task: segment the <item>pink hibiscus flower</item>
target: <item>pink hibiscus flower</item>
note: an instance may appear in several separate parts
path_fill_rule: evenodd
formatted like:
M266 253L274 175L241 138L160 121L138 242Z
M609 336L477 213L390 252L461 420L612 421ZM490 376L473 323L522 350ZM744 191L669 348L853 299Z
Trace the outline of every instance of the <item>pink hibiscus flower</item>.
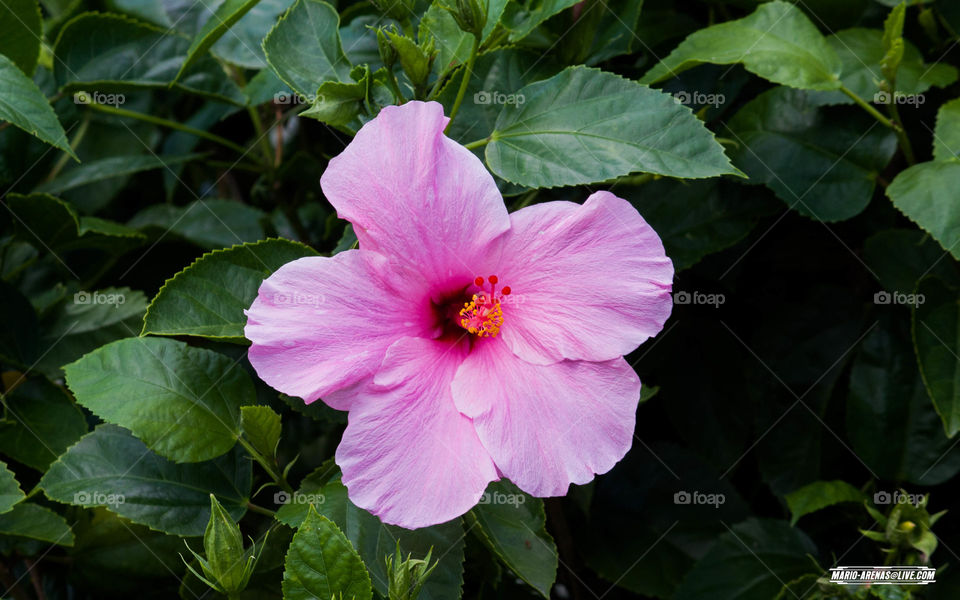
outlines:
M439 103L411 102L384 108L327 167L320 184L340 216L353 224L360 246L331 257L306 257L285 265L264 281L248 313L245 335L252 342L248 357L261 378L279 391L312 402L320 398L334 408L349 411L348 423L335 457L352 502L390 523L413 529L451 520L475 506L489 482L505 476L531 496L563 496L571 483L582 484L612 468L631 448L641 384L624 355L661 330L671 311L672 266L658 236L629 203L608 192L594 192L583 205L561 201L536 204L509 215L496 184L477 156L442 134L448 121Z

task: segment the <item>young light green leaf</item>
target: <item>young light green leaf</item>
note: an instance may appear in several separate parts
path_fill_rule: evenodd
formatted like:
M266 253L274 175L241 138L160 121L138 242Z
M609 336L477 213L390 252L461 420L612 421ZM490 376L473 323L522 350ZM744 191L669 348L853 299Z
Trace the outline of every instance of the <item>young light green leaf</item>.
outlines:
M640 83L652 84L670 78L701 63L726 64L742 63L747 70L772 82L800 89L827 90L840 88L840 60L818 29L795 4L778 0L760 5L754 13L742 19L722 23L698 30L685 39L674 51L644 75Z
M556 546L545 525L545 512L542 500L528 495L511 483L504 480L489 485L480 502L468 515L476 521L476 529L485 545L517 575L535 589L545 598L549 598L556 576L558 557Z
M485 151L487 163L494 173L509 181L531 187L553 187L596 182L640 171L682 178L700 178L739 173L731 165L713 135L691 112L668 95L610 73L583 67L571 67L548 79L528 85L516 93L517 103L503 105Z
M351 543L334 522L320 514L311 506L304 521L293 538L286 556L282 588L284 600L313 600L319 598L352 598L356 600L370 600L372 596L371 581L363 562Z
M21 503L8 512L0 514L0 535L15 536L68 547L74 545L75 538L71 528L63 517L49 509L32 503Z
M945 202L943 198L951 198L960 187L960 158L947 159L917 164L899 173L887 188L886 193L896 207L910 219L927 232L946 250L950 252L956 259L960 260L960 206L955 202Z
M215 494L233 520L239 520L245 513L252 481L251 461L239 448L212 461L193 464L175 464L150 451L142 442L120 427L105 423L84 437L53 463L39 484L49 498L56 501L79 506L104 506L111 512L159 531L182 536L198 536L204 533L210 517L209 493Z
M954 159L960 161L960 98L945 103L939 108L934 132L933 149L934 160L942 161Z
M8 417L7 421L0 421L0 453L39 471L45 471L50 464L70 446L78 441L88 430L84 415L65 391L44 378L29 378L3 397L2 401Z
M187 56L176 75L175 80L180 79L191 65L211 48L231 27L261 1L259 0L227 0L219 5L194 38L187 52Z
M43 32L40 7L37 0L5 0L0 6L0 53L10 59L28 76L32 76L36 67L40 51Z
M261 406L241 406L241 427L244 435L259 453L267 457L274 456L281 434L282 425L280 415L268 406Z
M865 118L830 119L813 104L805 92L780 86L765 92L743 107L729 122L729 128L738 146L732 153L735 163L749 175L751 183L763 183L791 208L806 216L828 222L848 219L862 212L871 200L879 173L888 163L896 149L896 140L892 132Z
M70 146L56 114L37 85L24 74L13 61L0 53L0 120L6 121L47 143L67 153L75 160L79 160Z
M960 307L957 300L959 290L934 277L927 277L920 281L917 290L918 298L923 297L923 303L914 305L911 310L914 347L925 387L942 421L946 435L952 439L960 429L960 362L955 358L960 351Z
M0 514L5 513L13 509L13 507L25 498L25 494L21 490L13 472L8 469L6 463L0 460Z
M884 23L884 28L882 39L884 55L881 61L881 69L885 79L892 87L895 83L898 69L904 56L904 45L903 32L907 3L902 2L892 9Z
M295 4L284 14L262 42L267 62L283 82L296 92L311 98L323 81L336 81L349 82L350 65L343 52L339 34L339 16L334 8L321 0L298 0Z
M816 481L802 487L786 495L785 499L791 514L791 526L796 524L799 518L803 516L833 505L847 502L862 503L865 499L864 494L858 489L843 481L836 480L834 481Z
M176 462L195 462L208 460L226 453L235 445L240 432L240 406L255 403L256 394L249 376L234 360L211 350L193 347L172 338L125 338L106 345L64 367L67 383L79 403L106 421L127 428L146 443L150 449Z
M46 181L34 188L33 193L45 193L57 195L72 189L98 182L115 177L120 177L139 172L156 169L166 169L175 165L182 164L196 159L203 155L197 154L189 154L174 156L157 156L152 154L109 157L87 162L68 170L51 181Z
M263 280L282 265L302 257L316 255L315 251L301 243L280 239L270 239L255 243L239 245L208 253L166 282L149 306L144 320L143 335L190 335L222 339L226 341L244 342L243 331L246 320L244 312L252 303Z

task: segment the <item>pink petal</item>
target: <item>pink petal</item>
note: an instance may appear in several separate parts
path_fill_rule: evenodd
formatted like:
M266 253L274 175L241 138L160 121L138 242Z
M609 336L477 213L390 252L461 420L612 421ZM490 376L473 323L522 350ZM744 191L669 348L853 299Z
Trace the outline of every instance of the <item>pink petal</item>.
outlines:
M481 444L470 420L456 410L450 390L450 383L464 355L464 347L448 342L406 338L392 345L367 394L354 404L349 414L349 422L336 453L336 461L343 473L342 478L354 503L378 516L382 521L411 529L446 522L463 514L477 503L489 482L498 478L493 462Z
M512 228L503 239L500 266L494 269L501 283L513 289L503 309L504 320L500 335L517 355L530 362L547 364L564 359L599 361L608 360L627 354L661 330L672 309L671 291L673 267L657 234L630 204L608 192L601 191L591 195L583 205L566 202L550 202L527 207L511 215Z
M631 448L641 381L623 358L604 362L564 361L548 365L535 365L518 358L501 341L490 339L477 343L456 374L452 386L457 408L473 420L481 441L492 457L501 473L526 492L536 496L556 496L566 494L570 483L583 484L612 468Z
M387 259L375 253L359 250L349 250L330 257L305 257L286 264L262 282L257 298L247 312L246 336L252 343L247 357L262 380L283 393L302 398L308 403L372 376L378 368L387 348L396 340L407 335L432 335L433 317L430 313L428 292L418 281L391 265ZM349 405L331 400L330 405L345 410Z
M451 283L465 285L476 276L474 264L487 253L487 245L509 228L510 221L501 196L491 175L474 154L442 134L447 120L439 103L409 102L401 106L386 106L376 118L365 124L342 153L330 161L321 179L323 192L341 217L353 223L361 248L377 250L390 257L408 261L433 283L443 287Z

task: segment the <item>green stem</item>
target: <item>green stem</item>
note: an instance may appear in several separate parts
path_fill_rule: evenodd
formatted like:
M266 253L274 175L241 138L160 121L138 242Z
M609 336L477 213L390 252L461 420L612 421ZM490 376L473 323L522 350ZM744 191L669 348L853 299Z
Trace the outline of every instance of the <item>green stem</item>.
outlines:
M260 506L252 503L253 502L248 502L247 505L248 510L255 513L262 514L267 516L274 517L276 513L272 510Z
M896 106L895 99L891 97L891 101L888 105L888 111L894 124L894 131L897 137L899 146L905 158L910 166L915 165L916 161L911 143L901 123L898 107Z
M277 472L269 461L246 440L241 436L237 438L239 442L255 461L259 463L262 467L278 486L288 493L293 494L294 490L282 475Z
M392 67L388 70L388 82L390 85L391 89L395 96L398 103L401 104L404 102L404 96L399 86L399 84Z
M484 146L492 140L489 137L487 138L480 139L463 145L464 147L471 150L480 147Z
M449 116L449 121L445 130L446 132L452 123L457 113L462 102L471 77L473 68L478 52L481 39L479 35L475 35L474 41L469 59L468 59L457 95Z
M268 132L264 130L263 124L259 114L254 106L248 106L247 110L254 127L257 137L257 141L263 156L264 163L269 170L277 166L274 162L274 154L267 135Z
M96 103L89 103L89 107L100 112L117 116L131 118L184 132L214 142L244 155L247 153L247 149L223 137L201 130L190 127L177 122L150 115L110 106Z
M91 113L86 113L80 124L77 133L69 145L75 152L84 138L91 121ZM71 158L68 154L63 153L53 167L47 177L45 181L52 181L62 170Z
M896 128L895 124L857 94L845 86L841 85L840 91L849 97L859 106L885 126L892 129Z

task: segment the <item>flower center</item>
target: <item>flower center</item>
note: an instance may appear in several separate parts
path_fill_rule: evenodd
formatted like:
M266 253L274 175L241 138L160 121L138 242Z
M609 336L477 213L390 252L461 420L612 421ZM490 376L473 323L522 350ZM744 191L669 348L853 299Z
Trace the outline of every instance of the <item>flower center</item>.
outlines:
M496 288L498 281L497 275L490 275L485 282L484 277L477 277L473 282L479 289L458 313L457 322L463 329L480 337L496 337L499 332L503 319L501 300L511 293L510 286L505 286L498 292ZM485 285L489 283L489 291Z

